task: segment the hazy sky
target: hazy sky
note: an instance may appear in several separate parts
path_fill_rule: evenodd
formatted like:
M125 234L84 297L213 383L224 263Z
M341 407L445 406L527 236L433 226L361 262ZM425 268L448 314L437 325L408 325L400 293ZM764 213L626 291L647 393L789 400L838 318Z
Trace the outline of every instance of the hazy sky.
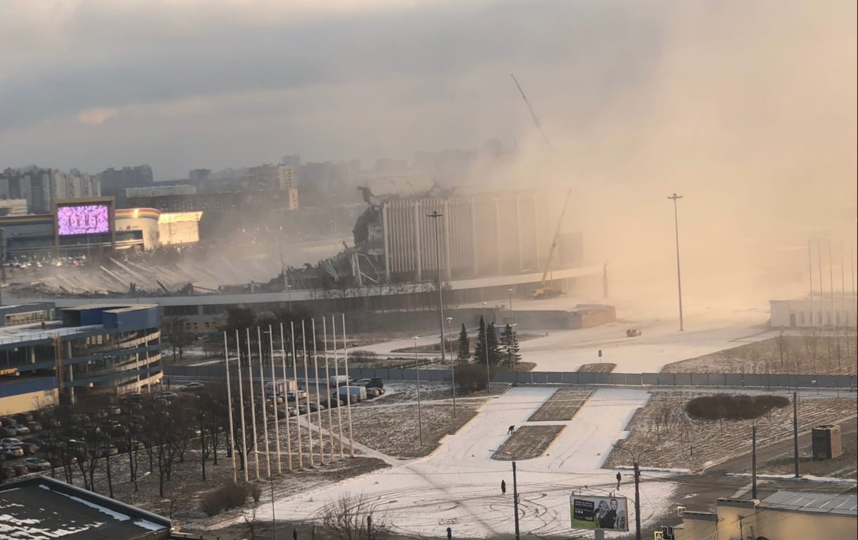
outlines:
M276 160L286 153L299 153L307 160L391 157L411 158L414 150L478 147L492 137L510 145L530 135L532 122L509 76L515 72L550 132L585 126L597 111L610 104L623 89L651 76L665 32L665 21L680 2L582 0L371 1L107 0L0 0L0 167L32 164L98 171L108 166L150 163L159 178L184 177L190 168L238 166Z

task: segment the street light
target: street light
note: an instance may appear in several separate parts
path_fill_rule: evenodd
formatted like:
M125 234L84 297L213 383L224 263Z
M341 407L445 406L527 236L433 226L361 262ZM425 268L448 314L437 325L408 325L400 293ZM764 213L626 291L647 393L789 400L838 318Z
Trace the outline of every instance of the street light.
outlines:
M684 330L682 299L681 278L680 256L678 226L678 207L677 200L684 197L673 192L673 195L666 197L673 201L675 213L675 225L676 247L677 273L679 305L680 332Z
M450 342L451 373L452 379L453 410L453 417L457 418L456 394L455 371L455 357L453 353L453 341L452 337L453 335L451 325L453 319L451 316L446 318L448 325L448 335L451 335Z
M487 393L490 394L490 390L491 376L489 364L489 349L488 345L487 332L488 324L486 316L486 310L487 302L482 302L483 312L483 320L484 326L483 330L484 336L484 350L486 364L487 378Z
M418 423L420 446L423 446L422 413L420 386L420 370L417 345L418 336L413 337L414 347L414 353L417 377L417 390L418 412Z
M614 445L614 448L628 453L633 458L635 486L635 502L636 536L636 540L642 540L641 525L640 494L639 488L640 480L640 459L645 454L656 450L653 448L646 448L636 453L619 445Z
M513 315L513 298L512 296L514 291L511 287L509 290L508 288L509 300L509 315L510 323L512 326L514 320Z
M436 248L436 259L438 266L437 285L439 297L439 316L441 336L441 357L442 364L445 363L445 353L446 345L445 341L443 303L442 278L442 265L440 245L440 240L438 224L438 218L444 216L436 210L426 216L432 218L434 223L435 240Z

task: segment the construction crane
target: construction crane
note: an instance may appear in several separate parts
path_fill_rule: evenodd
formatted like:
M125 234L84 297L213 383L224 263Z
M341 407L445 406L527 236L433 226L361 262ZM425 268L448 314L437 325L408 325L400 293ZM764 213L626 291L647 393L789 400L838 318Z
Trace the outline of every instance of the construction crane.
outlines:
M554 298L560 295L562 291L553 287L547 283L548 279L556 252L558 244L558 240L571 194L571 189L567 193L552 242L546 261L544 272L541 280L541 284L540 288L536 289L532 295L534 299Z
M549 149L553 152L553 148L548 138L542 128L541 123L539 119L514 74L510 74L525 103L529 111L533 121L537 128L541 134Z

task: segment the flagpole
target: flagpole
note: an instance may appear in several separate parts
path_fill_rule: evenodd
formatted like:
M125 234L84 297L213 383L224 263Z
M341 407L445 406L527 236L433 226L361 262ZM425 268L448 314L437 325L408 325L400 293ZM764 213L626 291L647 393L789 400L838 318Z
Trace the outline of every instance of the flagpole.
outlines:
M288 392L287 375L284 328L283 323L280 323L281 349L281 358L283 373L283 384L286 395L284 399L286 414L285 422L286 428L287 453L288 459L288 466L289 472L293 470L292 456L290 418L288 412L288 408L289 404L288 399Z
M244 481L249 482L249 476L248 472L249 466L247 459L246 428L245 409L243 395L242 367L240 357L241 353L240 342L240 335L238 330L236 328L236 345L238 362L239 395L241 414L241 428L242 440Z
M246 328L247 349L249 369L249 384L251 404L252 423L253 443L253 447L255 462L256 479L260 480L260 473L258 444L257 423L255 400L253 388L253 374L252 359L251 338L250 329Z
M278 474L282 474L281 450L280 445L279 422L279 417L277 403L277 395L278 397L275 369L273 335L273 326L269 324L270 363L271 371L271 383L273 388L272 397L274 411L275 443L277 459L277 470Z
M296 385L295 386L295 399L297 442L298 450L299 468L303 469L304 467L300 418L298 415L299 400L298 395L298 386L297 381L298 369L296 353L294 321L290 321L292 340L293 365Z
M348 358L347 349L347 341L345 325L345 315L343 312L342 317L343 347L343 353L344 363L349 391L347 391L347 410L350 445L350 454L353 459L354 456L354 445L352 420L351 403L351 380L349 376Z
M334 435L333 431L332 400L329 394L327 411L328 415L328 423L330 450L330 460L334 462L335 456ZM323 336L325 360L325 386L328 392L330 387L330 377L328 351L327 338L327 330L326 317L323 317Z

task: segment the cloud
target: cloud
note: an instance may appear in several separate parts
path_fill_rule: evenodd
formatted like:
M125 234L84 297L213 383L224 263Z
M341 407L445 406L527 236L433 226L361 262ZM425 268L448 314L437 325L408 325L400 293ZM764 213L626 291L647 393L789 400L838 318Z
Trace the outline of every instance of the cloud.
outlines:
M117 117L119 114L119 110L115 108L93 108L80 112L77 116L77 120L84 125L95 126L101 125L109 119Z

